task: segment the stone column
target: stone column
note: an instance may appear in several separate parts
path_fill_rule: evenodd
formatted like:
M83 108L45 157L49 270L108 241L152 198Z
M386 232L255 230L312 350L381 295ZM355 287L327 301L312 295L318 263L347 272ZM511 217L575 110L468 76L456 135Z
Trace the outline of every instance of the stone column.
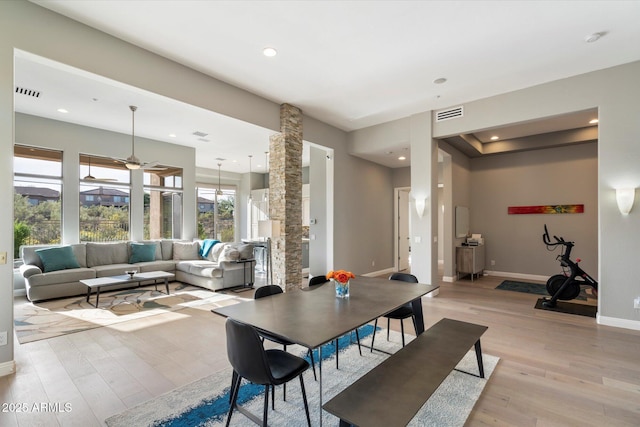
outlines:
M281 132L270 137L269 184L269 213L270 219L280 221L280 228L281 236L272 240L273 280L274 284L279 285L286 291L301 288L302 276L302 130L302 113L299 108L283 103L280 108L280 114Z

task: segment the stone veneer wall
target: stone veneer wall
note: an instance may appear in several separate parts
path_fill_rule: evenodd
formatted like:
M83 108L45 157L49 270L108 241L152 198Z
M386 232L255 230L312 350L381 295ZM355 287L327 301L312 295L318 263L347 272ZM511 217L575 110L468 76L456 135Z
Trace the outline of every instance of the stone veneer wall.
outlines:
M286 291L301 288L302 276L302 130L302 113L299 108L286 104L281 104L280 112L281 133L274 135L270 138L269 209L270 220L279 220L281 236L272 240L272 259L273 283L282 287Z

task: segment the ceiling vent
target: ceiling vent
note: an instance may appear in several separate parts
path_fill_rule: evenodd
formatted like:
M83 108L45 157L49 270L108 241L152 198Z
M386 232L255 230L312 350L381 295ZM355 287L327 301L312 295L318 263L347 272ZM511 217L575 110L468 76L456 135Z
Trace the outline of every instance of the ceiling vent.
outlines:
M192 133L194 134L193 135L200 137L205 137L209 134L203 132L197 131Z
M15 93L28 96L38 98L42 92L34 90L20 87L16 87Z
M205 138L199 138L196 140L203 142L210 142L210 140Z
M436 114L436 122L440 122L446 120L458 118L463 117L463 106L459 106L459 107L452 108L447 110L438 111Z
M219 158L215 158L214 160L219 161L224 161L227 159L223 158L217 157Z

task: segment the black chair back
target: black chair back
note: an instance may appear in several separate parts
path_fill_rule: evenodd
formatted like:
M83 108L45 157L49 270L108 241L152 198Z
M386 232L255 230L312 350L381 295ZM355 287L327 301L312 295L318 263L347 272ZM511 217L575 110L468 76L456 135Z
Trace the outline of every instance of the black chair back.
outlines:
M397 272L390 275L389 280L394 280L407 282L414 283L419 283L417 277L411 274L405 273L401 273Z
M253 327L228 318L226 322L227 350L228 359L234 370L239 376L259 385L271 384L273 380L266 356L264 348L259 336Z
M254 299L257 299L269 296L283 293L283 291L281 287L277 285L268 285L257 288L254 294Z
M315 276L310 279L308 285L310 287L320 285L328 282L329 281L325 276L321 275L317 276Z

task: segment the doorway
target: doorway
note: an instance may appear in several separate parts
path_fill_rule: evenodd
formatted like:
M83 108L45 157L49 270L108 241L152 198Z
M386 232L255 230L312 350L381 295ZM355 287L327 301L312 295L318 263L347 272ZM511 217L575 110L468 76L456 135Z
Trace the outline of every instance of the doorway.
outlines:
M395 197L395 204L394 208L396 221L395 228L395 257L396 261L394 266L396 271L408 271L411 265L410 250L410 237L411 227L409 211L410 199L410 187L403 187L394 189Z

